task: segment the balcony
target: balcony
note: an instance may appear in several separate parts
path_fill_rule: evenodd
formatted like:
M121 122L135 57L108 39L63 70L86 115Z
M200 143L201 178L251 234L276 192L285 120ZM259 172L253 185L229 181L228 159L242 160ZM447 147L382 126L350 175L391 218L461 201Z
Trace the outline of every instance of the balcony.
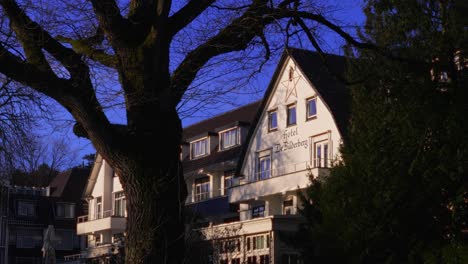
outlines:
M126 220L124 216L117 215L111 210L109 210L97 215L93 218L89 218L88 215L78 217L77 232L78 235L84 235L91 234L98 231L108 230L112 229L112 230L124 232L126 227Z
M299 163L291 164L280 167L277 167L269 171L261 173L253 173L253 177L247 177L250 179L240 179L238 185L229 189L229 203L241 202L256 199L261 197L278 193L283 193L307 187L310 183L308 176L309 170L314 177L323 177L329 175L329 168L317 167L312 167L310 162L303 162Z
M255 234L273 231L291 231L295 232L299 226L304 220L301 216L295 215L273 215L264 217L230 223L210 226L200 229L201 232L207 240L234 237L244 235Z

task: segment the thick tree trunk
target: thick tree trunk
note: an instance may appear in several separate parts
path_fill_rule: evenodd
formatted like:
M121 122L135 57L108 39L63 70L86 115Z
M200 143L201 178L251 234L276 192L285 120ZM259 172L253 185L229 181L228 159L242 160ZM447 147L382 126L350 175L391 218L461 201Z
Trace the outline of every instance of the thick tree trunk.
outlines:
M135 133L140 134L136 138L137 142L132 143L127 160L122 161L115 165L111 164L119 175L125 191L127 200L127 227L126 250L126 263L138 264L143 263L152 263L177 264L182 263L184 256L184 221L183 212L184 204L187 193L180 160L180 145L182 129L180 121L175 110L170 113L162 113L156 115L166 118L157 120L147 120L154 123L154 131L146 131L144 136L137 131Z

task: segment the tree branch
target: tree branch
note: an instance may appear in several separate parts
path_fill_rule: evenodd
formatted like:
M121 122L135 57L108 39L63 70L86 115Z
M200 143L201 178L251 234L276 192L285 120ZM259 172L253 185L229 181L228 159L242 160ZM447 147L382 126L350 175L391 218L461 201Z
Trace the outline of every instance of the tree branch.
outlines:
M169 21L170 29L170 36L173 36L183 28L189 24L205 10L213 3L217 0L192 0L182 8L180 10L170 17Z
M221 54L245 49L249 43L254 37L262 35L265 25L273 21L274 17L270 15L272 10L267 7L268 0L258 0L253 3L244 13L243 15L236 19L229 25L222 30L215 36L210 39L190 52L179 66L174 72L171 78L171 87L172 91L175 95L175 105L181 100L184 93L202 66L212 58Z
M114 48L119 47L125 47L138 45L145 39L151 27L152 20L150 16L155 9L148 5L154 1L144 1L141 3L137 3L140 1L132 1L131 6L131 13L128 20L121 16L121 11L114 0L90 0L93 6L94 11L99 21L101 27L107 35L110 42Z
M87 39L77 40L61 36L57 36L57 40L71 44L73 49L76 53L84 55L95 61L96 61L107 67L116 68L118 62L116 57L107 53L103 50L94 48L92 43Z
M18 5L15 0L0 0L0 5L2 6L10 20L12 28L22 43L22 45L29 60L36 65L40 65L42 69L50 67L44 57L44 55L40 49L41 48L45 49L69 71L72 76L78 79L83 78L83 74L88 74L88 69L81 59L79 55L72 50L64 46L54 38L38 24L30 19L22 9Z

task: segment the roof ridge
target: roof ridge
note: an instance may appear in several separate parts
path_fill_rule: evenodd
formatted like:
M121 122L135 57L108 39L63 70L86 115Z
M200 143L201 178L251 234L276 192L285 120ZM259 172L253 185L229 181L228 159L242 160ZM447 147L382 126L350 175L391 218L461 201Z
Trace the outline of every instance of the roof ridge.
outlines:
M206 119L201 120L186 127L183 127L183 130L187 129L200 124L208 120L213 119L220 116L231 113L232 112L236 111L245 107L250 106L254 104L256 104L262 101L264 99L260 99L253 102L247 103L249 104L242 105L236 108L229 110L225 112L220 113Z
M317 51L300 48L294 47L288 47L284 50L287 52L291 50L292 51L303 51L305 52L319 54L319 52ZM324 55L328 56L345 57L344 55L335 54L326 52L323 52Z

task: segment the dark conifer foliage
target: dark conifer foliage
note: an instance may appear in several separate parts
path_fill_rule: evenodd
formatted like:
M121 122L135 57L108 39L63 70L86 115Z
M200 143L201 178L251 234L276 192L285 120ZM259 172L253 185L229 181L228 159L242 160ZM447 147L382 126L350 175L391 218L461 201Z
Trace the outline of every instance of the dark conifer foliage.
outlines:
M300 234L306 258L323 263L329 263L333 260L343 263L468 263L468 249L466 235L468 228L468 151L467 86L467 24L466 15L468 8L466 1L427 1L379 0L366 2L365 9L367 22L361 37L372 41L389 51L390 56L384 56L371 52L354 53L348 77L352 79L365 79L362 83L352 86L352 116L349 127L349 139L342 148L343 163L332 169L330 177L323 179L314 179L306 194L308 201L302 213L309 219Z

